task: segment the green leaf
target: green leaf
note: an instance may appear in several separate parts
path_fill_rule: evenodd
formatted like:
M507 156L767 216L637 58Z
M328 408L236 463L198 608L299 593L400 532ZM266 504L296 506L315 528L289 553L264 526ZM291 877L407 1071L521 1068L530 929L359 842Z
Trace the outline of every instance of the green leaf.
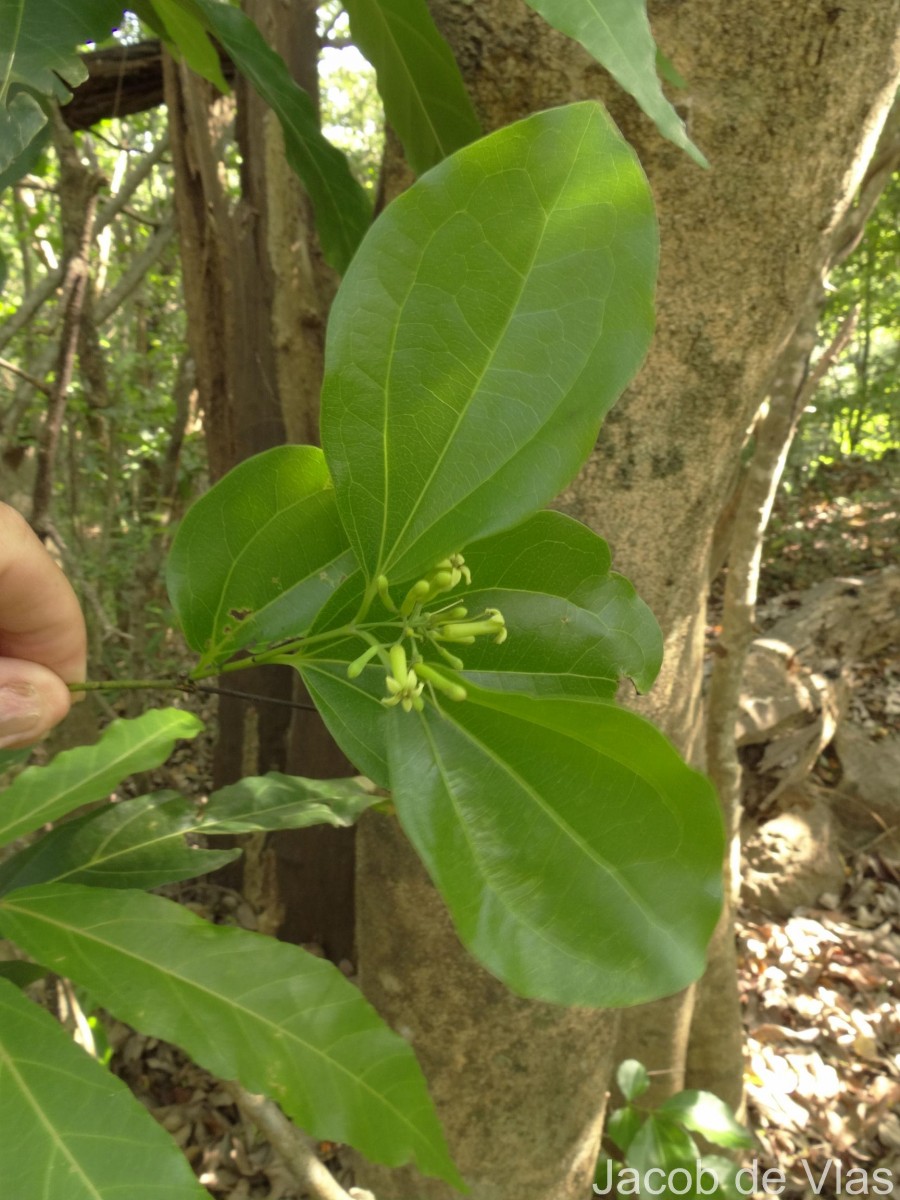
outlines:
M650 191L634 155L598 104L586 102L537 114L493 134L446 159L386 208L364 241L333 306L328 331L322 410L322 439L348 536L370 579L383 572L395 583L419 576L449 552L513 524L547 502L573 477L595 443L600 420L640 365L652 331L652 295L657 259L657 234Z
M679 991L703 972L706 946L720 909L723 833L717 804L709 782L686 766L663 736L639 716L603 702L491 692L468 686L468 700L407 715L393 708L388 726L389 767L398 817L447 903L462 941L487 968L518 994L560 1003L605 1007L637 1004Z
M84 805L104 798L124 779L134 773L151 769L165 761L177 740L195 737L203 728L202 722L191 713L169 708L150 710L134 720L116 720L108 726L96 744L77 748L57 755L48 766L26 768L0 796L0 846Z
M263 777L247 777L212 794L201 812L196 828L208 835L245 833L304 827L321 824L343 827L353 824L366 809L379 802L380 798L351 779L325 781L313 780L271 772Z
M685 1090L666 1100L659 1108L659 1113L679 1122L688 1129L700 1134L710 1142L730 1149L751 1148L755 1145L754 1139L747 1129L738 1122L729 1106L712 1093L698 1090Z
M45 967L22 960L1 960L0 965L0 978L5 979L20 989L24 988L36 981L45 977L47 973Z
M50 140L50 129L45 123L42 129L32 135L20 154L9 164L5 170L0 171L0 193L17 182L25 175L34 171L39 164L42 155ZM0 148L4 143L3 135L0 134ZM5 118L0 111L0 124Z
M0 107L0 169L5 177L20 177L20 166L27 158L30 147L46 125L47 117L42 107L29 92L17 89L6 107Z
M660 76L678 90L685 90L688 85L669 58L657 47L656 54L656 66Z
M9 1200L120 1200L124 1196L149 1200L209 1200L209 1193L199 1185L182 1153L121 1080L76 1046L64 1029L46 1012L20 994L13 985L0 978L0 1126L5 1131L0 1143L0 1177Z
M668 1172L679 1167L689 1168L694 1176L699 1155L696 1145L684 1130L651 1113L631 1143L626 1156L626 1164L642 1174L655 1168ZM668 1197L674 1194L667 1189L659 1194Z
M709 166L704 156L689 138L684 123L663 93L657 74L657 50L647 16L645 0L527 0L528 4L557 29L577 41L608 70L624 90L634 97L643 110L654 122L662 135L684 150L701 166Z
M14 770L26 762L31 755L33 747L26 747L24 748L9 750L0 750L0 777Z
M103 1006L144 1033L178 1043L201 1065L223 1079L239 1079L250 1091L268 1093L310 1136L350 1143L372 1160L394 1166L413 1159L422 1171L460 1185L411 1047L387 1027L353 985L333 965L292 946L235 928L211 925L170 901L138 892L114 892L53 883L13 893L0 901L0 928L38 960L88 988Z
M313 446L277 446L238 464L190 508L176 534L166 566L169 595L189 645L203 655L196 674L223 663L238 650L304 634L323 604L356 564L337 511L334 492L322 452Z
M274 112L280 123L284 136L287 161L302 182L313 204L320 241L325 258L339 273L345 271L371 221L371 206L364 190L352 175L346 157L321 134L314 102L291 76L283 60L268 46L252 21L237 8L217 0L191 0L191 10L201 14L208 29L222 45L240 72Z
M228 93L230 89L222 73L219 57L202 22L192 10L191 3L184 3L180 0L148 0L165 32L169 41L192 69L224 93Z
M87 77L87 71L76 49L81 44L107 36L122 18L123 6L113 0L39 0L0 0L0 171L5 171L24 151L33 138L46 124L46 115L33 94L63 103L71 97L70 90Z
M88 884L101 887L146 889L208 873L240 857L240 849L213 851L186 846L183 835L198 829L197 806L171 792L161 792L124 800L67 821L0 865L0 895L22 887L53 881Z
M649 1087L649 1077L645 1067L638 1060L629 1059L623 1061L617 1069L616 1080L619 1088L626 1100L633 1100L646 1093Z
M386 118L399 137L410 165L418 175L441 161L444 157L481 136L481 128L453 54L434 24L425 0L346 0L344 6L350 19L353 41L375 69Z
M637 1110L629 1104L612 1112L606 1122L604 1133L621 1151L625 1152L641 1127L643 1118Z
M319 657L297 663L297 668L329 731L348 758L366 776L380 787L391 787L387 756L387 733L393 714L380 703L385 691L385 670L379 665L368 665L357 679L349 680L346 674L347 666L365 647L358 640L336 646L329 657Z
M643 692L653 684L662 660L662 636L655 618L625 578L609 570L610 556L606 543L585 526L557 512L544 511L513 528L466 548L464 556L472 574L472 587L461 587L440 600L462 602L473 615L491 606L502 611L510 636L500 647L485 637L464 650L465 677L485 688L613 699L619 680L628 675Z
M701 1170L704 1174L703 1184L704 1188L703 1195L708 1196L720 1197L724 1200L743 1200L746 1196L746 1191L738 1187L737 1182L738 1167L736 1163L724 1157L715 1155L705 1155L700 1157L699 1164ZM712 1190L709 1185L712 1181L710 1176L714 1177L718 1184L718 1190Z
M118 802L66 822L0 865L0 895L17 888L53 881L85 884L102 887L147 889L208 873L236 859L241 852L240 848L218 851L187 846L184 834L201 833L210 836L306 827L317 824L347 827L380 798L351 780L317 781L273 773L266 776L246 778L213 794L202 808L171 792L154 793Z

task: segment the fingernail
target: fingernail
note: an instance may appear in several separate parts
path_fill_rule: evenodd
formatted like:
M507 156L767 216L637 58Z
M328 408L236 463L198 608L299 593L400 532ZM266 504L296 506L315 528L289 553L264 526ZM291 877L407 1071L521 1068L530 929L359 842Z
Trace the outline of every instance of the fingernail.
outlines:
M42 714L42 705L40 695L35 687L28 683L14 683L0 687L0 748L28 737L32 732L36 736L39 731Z

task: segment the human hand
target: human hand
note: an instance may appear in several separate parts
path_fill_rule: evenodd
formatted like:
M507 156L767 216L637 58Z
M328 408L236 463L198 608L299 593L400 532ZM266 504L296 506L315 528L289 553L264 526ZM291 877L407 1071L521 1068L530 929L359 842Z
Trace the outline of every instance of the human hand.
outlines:
M0 502L0 749L23 747L40 738L67 714L72 699L65 684L84 680L86 667L86 631L79 603L66 578L26 522L15 510Z

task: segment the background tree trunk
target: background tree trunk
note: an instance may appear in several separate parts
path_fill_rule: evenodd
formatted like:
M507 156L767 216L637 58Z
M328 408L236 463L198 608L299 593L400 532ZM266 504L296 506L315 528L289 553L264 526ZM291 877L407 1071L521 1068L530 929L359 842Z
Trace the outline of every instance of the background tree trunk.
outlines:
M893 96L898 77L898 13L893 0L849 0L839 8L817 3L786 7L776 0L736 8L724 0L659 0L649 11L658 42L691 86L674 98L713 168L704 172L658 133L576 45L548 29L520 0L432 0L435 17L456 52L486 127L492 129L533 111L587 96L601 96L640 156L656 196L662 232L657 336L643 371L606 423L594 456L559 503L611 541L617 567L632 579L661 622L667 658L652 694L634 703L662 727L689 758L702 756L702 656L710 544L750 420L769 388L774 364L798 321L835 229L851 202ZM539 1048L530 1089L548 1103L530 1109L530 1122L510 1120L511 1094L498 1094L486 1114L487 1162L472 1149L473 1110L464 1065L479 1053L485 1062L505 1040L506 1012L478 1007L455 993L468 966L449 936L437 947L446 984L440 1003L455 1012L452 1026L432 1020L425 1009L437 1002L420 988L421 964L407 956L391 963L398 948L370 928L366 914L379 909L389 869L408 877L412 853L364 822L358 890L362 981L395 1026L408 1029L442 1109L450 1144L477 1200L505 1200L536 1193L517 1174L560 1118L559 1096L567 1093L566 1126L583 1129L586 1142L556 1162L555 1200L585 1196L590 1174L580 1168L597 1148L591 1114L608 1082L607 1052L596 1054L594 1090L577 1088L584 1065L616 1021L610 1013L572 1013L568 1044L545 1045L538 1007L522 1004L518 1025L522 1039ZM689 994L625 1013L617 1057L638 1056L674 1090L682 1086L692 998ZM388 1184L378 1172L378 1200L429 1200L451 1194L405 1177ZM423 899L418 912L408 912L407 940L424 946L431 914ZM733 1052L739 1012L733 1004L722 1031Z
M227 196L215 145L233 104L214 95L208 85L167 60L164 73L171 128L189 336L198 371L198 383L213 480L245 458L286 441L318 442L318 401L321 384L325 320L338 281L323 262L313 234L309 202L286 160L277 119L241 79L236 85L236 134L241 153L240 200ZM270 907L270 923L287 941L319 943L336 962L353 954L353 831L316 827L253 839L244 860L254 862L255 902ZM264 702L266 698L304 702L305 696L291 668L266 666L244 673L240 689L261 696L260 704L221 696L213 782L220 787L244 775L282 769L310 777L335 777L354 773L315 713ZM251 0L246 9L310 95L316 96L318 47L315 4L304 3L289 7L262 0ZM242 861L225 872L229 882L247 884Z

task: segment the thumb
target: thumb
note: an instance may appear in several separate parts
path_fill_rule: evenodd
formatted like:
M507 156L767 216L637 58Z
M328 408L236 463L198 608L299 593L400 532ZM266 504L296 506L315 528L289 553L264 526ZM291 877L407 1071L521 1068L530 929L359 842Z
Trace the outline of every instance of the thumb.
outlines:
M42 737L67 714L70 706L70 695L65 684L54 672L36 663L10 658L0 658L0 749L18 748L26 746Z

